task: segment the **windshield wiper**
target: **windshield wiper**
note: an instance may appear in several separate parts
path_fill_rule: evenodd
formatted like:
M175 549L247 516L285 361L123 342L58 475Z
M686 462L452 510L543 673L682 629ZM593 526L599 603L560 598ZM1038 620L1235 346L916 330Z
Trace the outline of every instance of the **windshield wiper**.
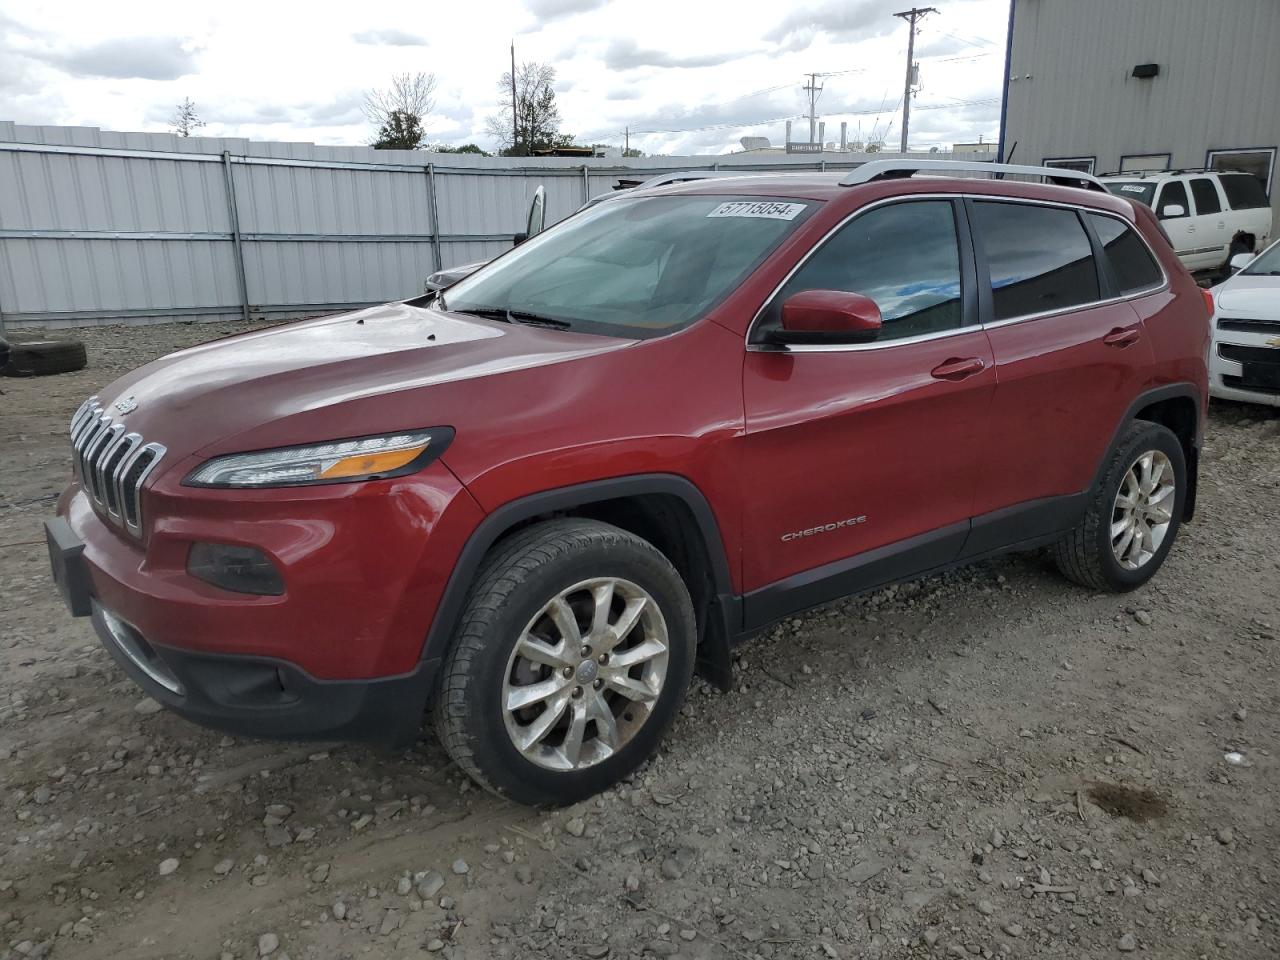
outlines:
M451 312L469 315L511 323L518 323L560 329L571 329L571 324L567 321L527 311L513 310L503 307L477 306L479 307L455 308Z

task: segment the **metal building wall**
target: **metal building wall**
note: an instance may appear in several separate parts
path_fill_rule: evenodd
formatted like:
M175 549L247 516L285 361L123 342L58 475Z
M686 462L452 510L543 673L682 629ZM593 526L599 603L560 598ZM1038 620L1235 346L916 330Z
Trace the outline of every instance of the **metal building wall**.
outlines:
M1280 0L1012 0L1013 28L1007 91L1004 153L1013 162L1038 163L1051 158L1096 157L1095 173L1117 171L1123 156L1170 153L1172 169L1204 167L1209 149L1278 147L1280 139ZM1159 63L1159 76L1147 80L1130 76L1134 65ZM1275 170L1271 194L1276 225L1280 227L1280 170Z
M417 295L426 275L443 266L487 259L509 249L537 185L545 186L549 225L571 214L590 196L612 189L618 175L723 167L784 170L852 168L869 158L863 155L792 156L776 155L635 159L492 158L286 143L100 131L94 128L28 127L0 121L0 327L272 316L305 316Z

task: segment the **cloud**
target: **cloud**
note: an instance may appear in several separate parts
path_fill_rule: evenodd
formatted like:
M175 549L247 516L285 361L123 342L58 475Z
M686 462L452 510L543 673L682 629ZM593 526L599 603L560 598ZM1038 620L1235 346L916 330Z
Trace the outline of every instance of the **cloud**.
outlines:
M374 46L399 46L404 47L425 46L429 43L425 37L395 28L362 30L351 35L357 43Z
M546 23L576 15L606 6L610 0L526 0L525 5L538 21Z
M359 123L364 119L363 108L363 94L350 93L338 97L326 103L304 105L301 110L309 122L323 126Z
M662 50L641 48L633 38L612 39L604 50L603 59L607 68L614 70L629 70L641 67L696 68L722 65L758 53L759 49L698 54L679 56Z
M37 57L73 76L126 79L173 80L196 72L195 53L184 48L183 41L175 37L132 37L108 40L67 52L44 52Z
M794 10L790 13L765 35L765 39L778 43L787 51L805 50L819 33L841 42L854 42L884 35L902 26L902 22L890 15L882 0L859 0L855 2L840 0L840 2L827 2Z
M611 89L605 95L606 100L619 101L623 101L640 99L643 95L640 89L633 87L624 87Z

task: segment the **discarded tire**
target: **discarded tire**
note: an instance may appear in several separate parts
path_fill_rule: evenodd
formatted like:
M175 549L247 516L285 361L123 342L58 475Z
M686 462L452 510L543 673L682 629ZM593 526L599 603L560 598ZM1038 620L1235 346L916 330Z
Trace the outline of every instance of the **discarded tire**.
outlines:
M77 340L57 340L39 339L10 342L8 361L0 366L0 375L14 377L53 375L83 369L88 362L84 344Z

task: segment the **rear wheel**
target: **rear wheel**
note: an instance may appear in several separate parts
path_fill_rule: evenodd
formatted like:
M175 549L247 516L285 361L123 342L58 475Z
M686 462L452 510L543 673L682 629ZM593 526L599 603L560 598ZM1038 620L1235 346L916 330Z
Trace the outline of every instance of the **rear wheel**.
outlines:
M469 597L456 644L446 659L436 709L437 730L452 758L478 783L499 794L533 805L560 805L578 801L605 788L636 769L654 752L684 698L693 668L696 638L692 604L679 574L655 547L626 531L595 521L567 519L542 523L514 535L487 560Z
M1184 507L1187 485L1185 457L1179 439L1163 425L1137 420L1127 427L1103 474L1091 494L1084 518L1076 528L1054 546L1056 565L1067 578L1089 588L1121 592L1134 589L1149 580L1161 566L1176 537Z

